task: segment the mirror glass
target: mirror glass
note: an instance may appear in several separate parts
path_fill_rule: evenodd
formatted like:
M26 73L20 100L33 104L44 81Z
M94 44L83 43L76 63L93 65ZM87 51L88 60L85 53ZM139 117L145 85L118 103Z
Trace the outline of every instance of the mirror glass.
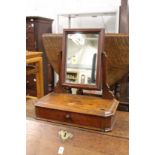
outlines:
M89 84L94 85L96 82L96 63L98 47L98 34L88 34L77 33L73 34L68 34L67 37L67 45L66 64L66 71L65 82L69 83L84 84Z

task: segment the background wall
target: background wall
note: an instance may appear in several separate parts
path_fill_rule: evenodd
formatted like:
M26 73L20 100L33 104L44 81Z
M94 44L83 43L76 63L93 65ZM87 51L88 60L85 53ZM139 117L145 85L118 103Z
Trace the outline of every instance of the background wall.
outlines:
M52 24L53 30L53 32L58 32L57 17L58 14L75 13L101 12L112 11L117 11L118 14L119 7L121 3L121 0L58 0L54 1L50 0L27 0L26 3L26 16L41 16L50 18L54 19L53 26ZM116 18L112 17L107 18L107 17L103 19L102 17L93 18L87 17L78 19L74 19L74 20L72 24L74 27L80 26L79 25L83 27L83 25L91 27L108 27L107 30L111 32L116 31L117 28L118 30L118 25L119 21L118 20L118 15ZM67 27L67 22L69 22L65 19L61 19L60 23L59 24L59 31L62 32L62 28ZM117 21L118 23L115 22Z

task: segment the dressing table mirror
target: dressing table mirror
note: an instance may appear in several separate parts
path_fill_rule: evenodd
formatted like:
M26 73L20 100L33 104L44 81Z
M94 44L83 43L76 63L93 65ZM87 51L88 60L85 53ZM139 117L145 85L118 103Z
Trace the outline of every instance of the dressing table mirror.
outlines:
M113 97L108 88L106 81L106 60L107 58L103 48L104 46L104 29L64 29L63 38L62 48L62 52L59 52L59 58L61 63L59 71L59 81L54 92L51 93L38 100L38 101L35 105L36 118L76 126L95 130L106 131L111 131L115 121L115 113L119 102ZM75 94L71 94L64 91L64 88L73 88L91 90L102 90L102 95L100 96L83 95Z
M73 88L96 89L96 90L101 88L101 71L100 73L101 67L101 54L103 50L103 44L104 29L66 29L64 30L63 43L62 66L62 85L65 86Z

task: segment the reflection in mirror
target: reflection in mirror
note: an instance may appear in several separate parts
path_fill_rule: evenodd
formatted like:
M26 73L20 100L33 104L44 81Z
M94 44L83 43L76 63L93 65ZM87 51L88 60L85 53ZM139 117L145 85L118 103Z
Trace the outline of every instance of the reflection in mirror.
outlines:
M98 44L99 34L95 33L71 33L72 34L67 34L67 40L66 45L67 43L66 50L66 65L65 82L67 83L84 84L95 85L96 83L96 76L97 64Z

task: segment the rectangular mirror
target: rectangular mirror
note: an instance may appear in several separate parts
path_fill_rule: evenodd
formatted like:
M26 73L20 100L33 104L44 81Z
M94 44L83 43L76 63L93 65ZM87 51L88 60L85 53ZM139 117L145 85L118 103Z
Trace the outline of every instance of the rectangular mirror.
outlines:
M63 38L63 44L62 65L62 71L61 69L62 75L62 85L64 86L76 88L93 89L100 89L101 83L101 52L103 51L103 47L104 41L103 43L104 33L104 29L64 29Z

